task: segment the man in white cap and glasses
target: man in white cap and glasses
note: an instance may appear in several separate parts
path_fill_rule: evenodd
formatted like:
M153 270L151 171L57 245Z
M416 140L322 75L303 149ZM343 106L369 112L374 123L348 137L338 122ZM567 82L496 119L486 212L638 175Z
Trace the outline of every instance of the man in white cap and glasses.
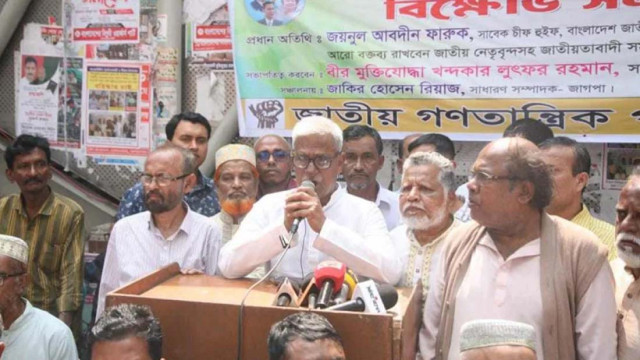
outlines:
M475 320L462 325L460 337L460 360L537 360L535 349L536 335L534 327L525 323L503 320Z
M78 355L71 330L59 319L42 310L33 307L29 301L22 297L27 284L27 274L28 244L21 239L6 235L0 235L0 312L2 319L3 330L0 340L6 347L2 359L12 359L65 360L77 359Z

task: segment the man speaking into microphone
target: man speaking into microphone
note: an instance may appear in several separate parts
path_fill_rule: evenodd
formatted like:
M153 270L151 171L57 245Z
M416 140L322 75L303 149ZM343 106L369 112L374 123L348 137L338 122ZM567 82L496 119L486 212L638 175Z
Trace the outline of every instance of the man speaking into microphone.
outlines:
M334 259L343 263L359 275L387 283L397 283L401 274L401 263L389 236L383 216L374 203L349 194L338 186L337 181L344 159L342 152L342 131L334 122L323 117L315 116L301 119L292 130L293 146L292 157L298 183L312 182L314 186L301 186L295 189L266 195L257 202L247 216L232 240L222 248L219 260L220 271L225 277L234 278L243 277L259 265L266 263L268 268L274 264L290 240L291 246L272 276L300 279L312 272L319 263L325 260ZM294 222L299 223L297 231L291 235Z

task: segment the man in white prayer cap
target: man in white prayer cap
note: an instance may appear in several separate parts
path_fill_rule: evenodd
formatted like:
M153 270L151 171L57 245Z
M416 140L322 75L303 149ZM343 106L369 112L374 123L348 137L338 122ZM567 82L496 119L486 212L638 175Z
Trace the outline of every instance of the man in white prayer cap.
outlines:
M77 359L78 355L71 330L62 321L46 312L33 307L29 301L22 296L27 284L28 244L20 238L6 235L0 235L0 311L4 328L0 341L4 343L6 348L3 354L3 359L37 359L42 360Z
M476 320L468 322L462 326L460 337L460 360L537 360L535 349L536 335L534 327L528 324L505 320Z

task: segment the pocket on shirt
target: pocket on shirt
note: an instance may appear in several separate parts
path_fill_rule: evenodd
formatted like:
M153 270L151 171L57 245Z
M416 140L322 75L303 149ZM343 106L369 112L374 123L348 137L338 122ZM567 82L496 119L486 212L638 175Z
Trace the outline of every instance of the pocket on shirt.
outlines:
M45 245L44 250L39 256L39 260L38 267L44 271L48 273L58 273L60 267L63 244L58 244L54 243Z

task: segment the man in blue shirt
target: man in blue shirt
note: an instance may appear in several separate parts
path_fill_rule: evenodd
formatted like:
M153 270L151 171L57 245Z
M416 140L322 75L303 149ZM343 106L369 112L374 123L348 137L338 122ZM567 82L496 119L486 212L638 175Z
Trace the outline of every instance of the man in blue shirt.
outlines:
M196 170L197 182L192 191L184 195L184 199L192 210L207 217L217 214L220 210L219 204L212 179L205 176L199 170L200 165L204 162L208 149L208 143L211 133L211 127L207 119L198 113L190 112L185 112L173 116L165 128L167 139L174 144L192 151L196 158ZM142 212L147 210L144 204L144 193L142 184L138 182L123 194L116 217L116 221L124 217Z

